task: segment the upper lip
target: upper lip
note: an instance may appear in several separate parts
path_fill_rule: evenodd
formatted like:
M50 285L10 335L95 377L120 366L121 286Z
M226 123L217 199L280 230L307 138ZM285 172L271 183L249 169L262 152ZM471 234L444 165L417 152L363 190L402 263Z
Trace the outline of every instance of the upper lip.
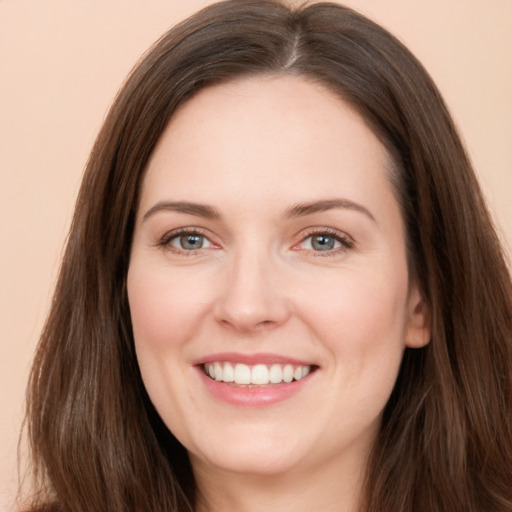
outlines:
M240 363L248 365L265 364L287 364L307 366L313 365L312 361L307 361L282 355L270 353L254 353L250 354L231 352L223 352L221 353L213 353L197 359L192 362L193 365L203 365L207 363L220 362Z

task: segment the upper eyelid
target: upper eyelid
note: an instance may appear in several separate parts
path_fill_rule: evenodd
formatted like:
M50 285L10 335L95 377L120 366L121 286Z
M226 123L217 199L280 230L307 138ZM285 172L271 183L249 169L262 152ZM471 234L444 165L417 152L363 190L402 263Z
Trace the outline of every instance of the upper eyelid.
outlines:
M310 237L316 235L327 234L341 240L345 241L349 241L354 244L355 242L353 238L347 233L338 229L318 226L319 227L313 227L302 230L296 235L297 243Z
M212 243L216 243L212 240L212 236L205 230L201 228L195 227L186 227L184 228L178 228L165 232L162 236L158 238L157 244L162 245L168 243L173 239L181 235L186 234L196 234L204 237L208 239Z
M298 251L306 255L328 257L333 257L343 255L352 250L357 246L353 238L344 232L336 229L328 228L314 228L302 234L298 241L293 245L292 250ZM339 247L336 247L322 251L311 248L306 248L298 247L299 245L304 243L311 236L326 234L331 237L332 237L339 243Z
M315 235L328 234L346 245L349 242L351 246L355 245L354 239L344 231L338 229L325 226L315 226L300 230L294 237L294 240L292 246L294 247L308 238ZM158 238L157 245L164 245L168 243L173 239L184 234L196 234L206 237L213 245L222 245L214 239L219 237L213 236L209 230L195 226L188 226L186 227L180 227L168 231Z

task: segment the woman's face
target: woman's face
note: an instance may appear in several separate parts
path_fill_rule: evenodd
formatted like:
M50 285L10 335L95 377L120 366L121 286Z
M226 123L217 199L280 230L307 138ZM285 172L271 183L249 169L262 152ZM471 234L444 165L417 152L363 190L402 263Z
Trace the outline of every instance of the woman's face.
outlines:
M164 422L188 450L195 470L269 474L347 464L362 465L375 438L383 410L395 382L405 346L418 347L427 343L426 314L417 285L408 278L404 225L389 179L391 163L384 147L357 113L326 89L296 76L252 78L204 89L174 115L152 155L142 187L128 275L128 292L137 356L147 392Z

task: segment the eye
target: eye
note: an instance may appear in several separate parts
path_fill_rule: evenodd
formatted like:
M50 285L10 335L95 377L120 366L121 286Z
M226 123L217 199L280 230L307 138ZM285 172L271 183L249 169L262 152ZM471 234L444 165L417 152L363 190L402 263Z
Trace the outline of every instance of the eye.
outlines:
M335 249L340 247L341 243L332 236L328 234L316 234L308 237L304 242L308 249L312 249L318 251L327 251Z
M196 233L188 233L186 234L181 234L173 237L169 240L169 244L173 247L183 250L191 251L209 247L211 246L211 242L203 235Z
M348 236L337 232L334 233L329 231L318 231L306 235L299 244L295 246L296 249L303 250L312 251L316 253L335 253L342 252L353 247L355 243Z
M206 235L194 229L181 229L179 230L175 230L163 236L158 245L161 247L173 252L180 254L189 254L193 252L214 247L214 245Z

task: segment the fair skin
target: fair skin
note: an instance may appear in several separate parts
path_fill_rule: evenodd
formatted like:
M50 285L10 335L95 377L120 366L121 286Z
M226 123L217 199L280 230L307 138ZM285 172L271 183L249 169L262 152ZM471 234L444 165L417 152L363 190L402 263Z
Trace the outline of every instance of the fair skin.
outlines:
M128 275L128 292L137 356L148 395L167 426L188 450L201 497L199 511L321 511L353 512L357 510L365 467L406 346L419 347L428 342L427 313L419 290L408 274L403 219L389 179L390 159L386 150L359 115L327 89L296 76L254 77L204 89L179 109L166 128L150 160L142 186Z

